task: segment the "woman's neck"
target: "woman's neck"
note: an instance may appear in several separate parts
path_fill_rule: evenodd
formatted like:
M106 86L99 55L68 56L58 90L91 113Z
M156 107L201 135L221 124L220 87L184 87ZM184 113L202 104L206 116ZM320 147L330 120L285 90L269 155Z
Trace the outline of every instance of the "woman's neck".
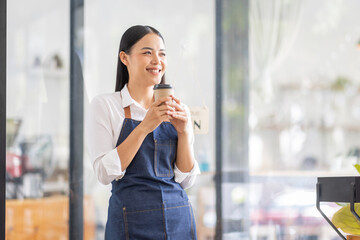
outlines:
M153 102L153 86L145 87L139 85L137 86L134 85L129 82L128 85L128 89L131 96L134 100L140 104L143 108L148 109Z

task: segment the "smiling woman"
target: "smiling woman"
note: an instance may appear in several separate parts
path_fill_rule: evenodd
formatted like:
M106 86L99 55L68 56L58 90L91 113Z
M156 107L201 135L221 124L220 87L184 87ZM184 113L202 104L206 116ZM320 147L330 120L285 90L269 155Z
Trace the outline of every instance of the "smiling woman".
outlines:
M150 60L152 55L156 55L155 49L145 44L157 45L158 50L161 53L162 65L161 67L166 67L165 48L164 44L164 40L160 33L155 29L149 26L145 27L137 26L128 29L124 34L121 40L118 54L119 56L117 68L116 85L115 91L120 91L129 81L129 72L127 68L129 67L124 64L129 64L131 51L135 51L136 52L135 56L142 55L148 55ZM165 83L165 69L163 69L160 83ZM142 62L140 58L138 65ZM154 39L154 42L150 41ZM139 42L137 42L142 37ZM136 32L134 31L136 28Z
M151 33L146 35L135 44L132 46L131 50L125 51L121 50L119 54L119 61L128 68L129 77L129 81L128 85L129 91L132 95L138 92L133 90L136 88L143 87L144 90L150 94L151 94L148 98L151 101L144 106L146 109L152 103L152 91L148 91L148 88L152 88L156 84L160 83L165 72L167 64L165 53L165 48L163 40L158 34ZM140 96L133 96L136 101L141 100L143 93L139 92Z
M191 187L199 173L199 168L193 153L193 133L188 108L173 95L154 100L154 85L164 83L164 74L167 66L164 42L162 37L158 31L152 27L136 25L130 28L124 33L120 43L118 58L118 69L116 87L116 92L95 97L91 104L88 120L89 145L90 153L95 173L101 183L106 184L112 183L112 194L109 202L108 215L106 226L105 239L109 240L114 239L196 239L196 228L192 208L188 197L184 189Z

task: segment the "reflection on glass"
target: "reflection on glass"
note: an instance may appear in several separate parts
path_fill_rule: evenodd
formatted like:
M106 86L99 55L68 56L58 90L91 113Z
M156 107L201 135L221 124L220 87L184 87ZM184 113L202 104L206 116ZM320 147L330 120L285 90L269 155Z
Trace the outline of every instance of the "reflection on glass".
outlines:
M355 1L350 1L338 9L339 4L334 2L323 5L311 4L305 1L294 1L276 5L274 0L262 5L257 1L252 1L250 10L251 16L250 20L251 86L251 134L261 139L264 147L261 154L261 164L250 170L257 172L287 170L347 171L351 170L351 164L347 156L350 149L358 145L354 138L358 129L356 122L360 119L356 109L359 101L358 92L359 85L356 77L359 73L359 68L355 66L359 59L359 53L356 47L356 40L360 32L359 26L344 27L353 22L354 14L346 9L352 9L359 4ZM322 9L317 15L311 15L316 8ZM255 161L259 163L259 159L250 159L250 162ZM339 163L339 156L343 156L343 161ZM251 144L250 150L257 147ZM266 41L271 35L271 41ZM268 61L269 57L274 61Z
M250 94L250 139L249 144L251 185L249 193L251 198L258 198L250 201L251 235L255 239L337 239L336 234L315 210L315 191L316 177L326 175L358 175L352 165L359 161L358 153L359 117L356 110L359 105L359 95L360 53L356 47L360 31L359 18L354 9L360 7L359 1L347 1L345 5L337 1L286 1L281 3L274 1L250 1L250 79L251 83ZM332 215L338 208L335 204L326 206L328 216Z
M68 179L69 137L69 14L69 2L52 0L48 1L33 1L16 0L8 1L7 16L7 75L6 172L6 239L68 239L69 208L68 203L69 186ZM83 200L89 211L85 213L87 231L85 239L94 239L94 226L92 222L94 218L90 209L94 209L90 197Z

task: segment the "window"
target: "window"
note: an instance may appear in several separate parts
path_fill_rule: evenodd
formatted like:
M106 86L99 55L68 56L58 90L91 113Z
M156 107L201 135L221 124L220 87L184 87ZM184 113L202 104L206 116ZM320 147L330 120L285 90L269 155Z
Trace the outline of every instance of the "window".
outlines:
M69 239L70 172L74 169L70 163L71 148L70 121L71 69L70 50L73 41L79 62L77 70L84 78L84 96L76 100L76 108L83 104L86 117L90 101L97 95L114 91L118 48L121 36L128 27L137 24L153 26L161 32L165 40L168 61L167 82L173 85L177 96L193 110L209 109L209 128L207 133L195 135L195 155L202 172L194 186L187 191L195 211L198 239L287 239L337 239L337 235L315 209L315 186L317 176L350 175L358 174L352 165L360 160L358 137L360 114L359 75L360 51L358 45L360 40L359 2L355 0L343 1L295 1L257 0L176 1L158 0L152 3L146 0L130 1L109 0L105 2L86 0L75 19L69 15L75 2L7 0L6 113L6 232L7 239ZM100 184L94 175L86 144L84 146L83 163L84 195L77 191L74 196L84 199L84 240L103 239L111 187ZM328 204L325 208L329 217L339 208L336 204ZM77 30L71 34L70 27L75 25Z

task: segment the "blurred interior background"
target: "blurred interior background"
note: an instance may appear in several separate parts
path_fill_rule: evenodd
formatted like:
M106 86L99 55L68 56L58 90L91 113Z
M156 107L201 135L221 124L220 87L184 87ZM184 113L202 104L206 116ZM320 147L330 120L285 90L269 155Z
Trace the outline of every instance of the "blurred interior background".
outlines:
M290 240L324 240L337 239L337 235L315 209L315 193L316 177L323 176L358 175L353 165L360 161L360 19L360 1L354 0L266 0L199 0L165 1L84 0L80 7L83 24L76 29L75 36L70 36L70 1L50 0L7 0L6 179L6 239L68 239L69 215L70 59L70 38L76 37L75 50L81 62L84 81L84 118L90 101L98 94L114 91L118 48L122 33L129 27L136 24L153 26L161 32L165 40L168 62L167 81L174 86L176 95L193 110L207 108L209 124L207 131L195 135L195 154L202 172L193 188L187 190L195 211L199 240L217 239ZM84 145L83 173L84 201L84 239L98 240L103 239L111 186L100 185L94 175L86 146ZM330 217L339 207L335 203L322 207Z

